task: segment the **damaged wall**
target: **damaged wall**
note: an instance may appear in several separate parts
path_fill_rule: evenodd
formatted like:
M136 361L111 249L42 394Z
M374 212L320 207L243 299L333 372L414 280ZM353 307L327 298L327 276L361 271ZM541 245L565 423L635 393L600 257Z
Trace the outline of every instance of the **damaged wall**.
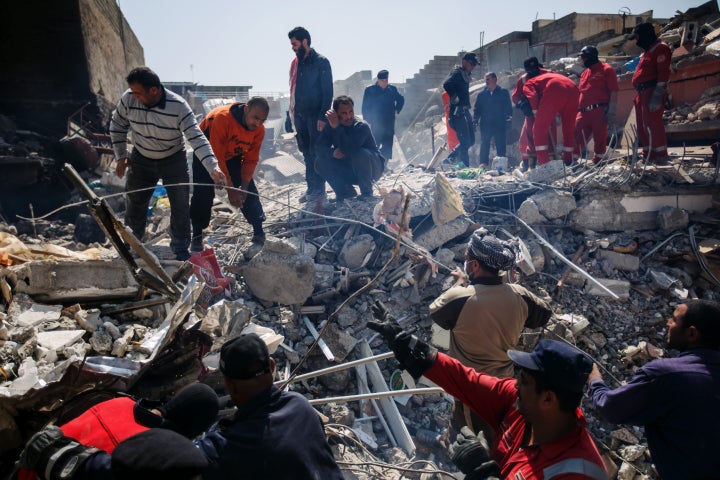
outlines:
M4 68L0 70L0 113L14 117L19 127L50 135L64 136L68 117L89 102L88 113L96 117L97 128L103 125L119 96L126 87L124 79L129 69L144 64L143 49L115 2L111 0L79 0L59 2L46 2L32 0L21 2L5 2L0 20L0 63Z

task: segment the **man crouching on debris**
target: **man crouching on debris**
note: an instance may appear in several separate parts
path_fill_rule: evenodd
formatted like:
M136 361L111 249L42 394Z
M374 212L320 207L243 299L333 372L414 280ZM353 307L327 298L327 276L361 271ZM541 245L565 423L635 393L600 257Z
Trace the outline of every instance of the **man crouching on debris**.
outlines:
M382 334L401 366L417 379L423 375L471 408L492 428L495 436L490 456L498 465L501 478L539 480L561 477L565 479L607 479L603 461L586 427L586 420L579 407L587 377L592 368L592 363L585 354L565 343L545 339L530 353L508 349L507 354L518 370L516 377L502 379L474 371L402 329L393 318L386 314L375 321L368 322L368 327ZM452 457L461 471L473 479L486 478L488 455L481 454L480 441L466 427L458 443L453 446ZM467 455L465 450L478 451L478 455ZM383 310L375 307L373 313Z
M604 419L610 422L644 426L651 454L661 479L696 479L717 478L720 473L720 457L717 453L717 447L720 443L720 416L717 411L720 404L720 303L702 300L693 300L677 306L668 322L667 342L669 347L681 350L679 357L654 360L642 366L626 384L614 390L608 389L597 366L593 366L589 379L589 392L593 406Z
M259 160L260 150L265 134L264 123L269 115L269 105L266 99L261 97L253 97L245 104L239 102L214 108L200 123L200 128L209 141L218 158L220 168L228 180L227 192L230 203L239 209L253 229L252 243L263 244L265 239L263 224L265 217L253 176ZM212 184L211 178L197 154L194 154L192 167L194 188L190 208L192 232L191 250L196 252L204 250L203 229L209 225L214 194L214 186L197 184Z
M468 367L500 378L513 377L513 364L506 353L508 349L515 347L523 328L537 328L546 324L552 314L549 305L521 285L504 283L498 272L510 270L515 264L516 247L512 242L500 240L483 228L475 230L468 243L463 271L457 270L452 272L459 284L448 290L429 305L431 319L442 328L450 331L450 342L449 355ZM482 420L461 403L456 401L453 411L450 433L452 439L466 424L475 432L484 427Z
M184 388L163 405L159 402L145 399L136 400L126 396L116 398L96 404L79 416L59 427L53 425L37 433L29 440L18 461L17 480L33 480L39 477L48 480L61 480L75 478L90 480L108 478L111 468L111 454L120 443L131 437L154 428L171 430L190 439L194 438L204 432L216 421L219 409L218 397L209 385L197 383Z
M315 479L343 480L342 475L327 442L319 416L301 394L278 389L273 383L275 363L269 354L266 344L256 334L246 334L227 341L221 348L219 368L222 373L226 389L237 409L233 415L220 421L198 444L199 448L206 453L211 467L203 474L203 480L224 479Z
M333 108L326 113L327 122L319 136L316 146L316 170L319 175L326 179L336 194L337 202L358 196L353 185L359 185L362 200L373 200L373 182L379 179L384 171L385 161L379 151L369 125L355 117L353 100L348 96L338 96L333 101Z
M162 179L167 192L171 210L170 229L170 246L178 260L185 260L189 257L190 235L189 200L189 171L184 147L186 138L216 184L225 184L226 180L208 141L199 128L191 108L182 97L163 87L157 74L147 67L140 67L132 70L126 78L129 88L121 97L111 117L110 134L117 163L116 174L121 178L128 172L126 187L127 201L125 224L130 227L137 238L142 240L145 232L148 206L158 180ZM127 148L127 135L132 131L133 149L129 155Z

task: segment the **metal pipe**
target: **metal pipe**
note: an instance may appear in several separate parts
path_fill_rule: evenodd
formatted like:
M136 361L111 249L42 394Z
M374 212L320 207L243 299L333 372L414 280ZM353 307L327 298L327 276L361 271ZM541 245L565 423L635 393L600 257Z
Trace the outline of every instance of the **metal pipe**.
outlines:
M369 399L373 399L389 397L419 394L433 394L444 393L444 390L438 387L432 387L428 388L421 388L389 391L383 392L377 392L366 394L361 394L337 397L331 397L320 399L314 399L309 401L311 405L321 405L334 402L346 402Z
M341 364L336 365L297 376L292 379L291 382L296 382L335 372L340 371L360 365L375 361L383 360L394 356L394 352L388 352ZM275 384L279 384L283 383L283 379L279 381L275 382Z

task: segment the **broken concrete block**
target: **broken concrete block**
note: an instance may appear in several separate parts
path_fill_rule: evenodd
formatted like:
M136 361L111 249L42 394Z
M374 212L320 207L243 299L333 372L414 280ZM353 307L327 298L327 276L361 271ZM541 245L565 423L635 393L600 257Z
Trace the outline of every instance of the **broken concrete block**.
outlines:
M569 328L573 335L577 336L587 328L590 324L589 320L585 316L577 314L563 314L556 317L561 321Z
M564 163L560 160L554 160L527 172L527 177L529 181L539 183L551 183L555 180L562 178L566 173Z
M97 330L93 333L89 340L90 345L94 351L102 355L110 353L112 349L113 344L113 340L110 334L104 331Z
M315 258L317 251L317 247L311 243L305 242L302 238L296 237L291 237L286 240L290 243L295 246L300 253L304 253L308 255L312 258Z
M629 298L630 282L621 280L599 278L601 279L595 279L623 300ZM610 296L608 293L593 282L587 280L585 290L586 294L601 296Z
M531 257L531 261L534 268L536 272L543 272L545 265L545 255L544 251L542 247L539 242L533 241L528 241L526 244L529 253Z
M447 266L452 268L455 254L452 250L445 248L439 248L435 255L435 259L439 264Z
M603 250L598 250L597 258L608 262L615 269L625 271L636 271L639 269L640 261L638 257L627 254L619 253L609 250Z
M329 413L329 417L332 423L340 424L345 425L350 427L354 424L355 420L355 416L354 411L349 408L346 404L342 404L330 403L328 405Z
M62 351L63 349L72 345L82 338L85 333L85 330L57 330L59 331L39 332L37 335L37 344L55 351Z
M73 316L74 320L78 323L79 326L89 332L93 332L102 326L103 322L100 318L100 311L97 309L84 310L80 309Z
M299 253L296 247L286 241L268 236L262 251L253 258L243 270L245 280L252 293L260 299L285 305L302 304L312 294L315 275L315 265L312 258L306 254Z
M18 326L34 326L47 321L58 321L60 318L60 314L62 309L62 305L50 305L32 304L30 307L18 315L14 317L14 320Z
M353 270L363 267L367 262L374 251L376 246L371 235L367 234L362 234L350 238L343 246L338 257L339 264Z
M335 361L340 362L344 361L357 344L358 340L350 335L341 330L332 323L325 331L323 335L323 339L333 354Z
M440 226L436 226L427 232L421 234L415 238L415 243L429 251L431 251L460 236L466 233L473 223L469 218L462 216Z
M630 463L626 461L623 461L618 471L617 476L617 480L634 480L636 472L636 468Z
M114 324L111 322L107 321L103 323L103 327L106 332L110 335L113 340L120 338L122 334L121 333L118 327Z
M613 438L621 441L625 443L634 445L639 443L638 438L626 428L621 428L611 432L610 435Z
M271 182L280 185L297 182L304 182L305 164L298 160L293 155L283 154L263 160L260 165L260 169L264 172L264 177Z
M645 453L646 447L642 445L629 445L620 448L620 456L629 461L633 462L641 458Z
M518 217L526 223L530 225L540 224L544 223L548 221L540 212L538 205L530 198L528 198L522 203L518 209L517 213Z
M689 215L685 210L669 207L664 207L658 213L658 225L663 233L668 234L678 230L686 230L689 224Z
M550 220L564 217L576 208L576 202L574 197L570 192L560 191L553 189L548 189L530 197L539 208L539 213Z

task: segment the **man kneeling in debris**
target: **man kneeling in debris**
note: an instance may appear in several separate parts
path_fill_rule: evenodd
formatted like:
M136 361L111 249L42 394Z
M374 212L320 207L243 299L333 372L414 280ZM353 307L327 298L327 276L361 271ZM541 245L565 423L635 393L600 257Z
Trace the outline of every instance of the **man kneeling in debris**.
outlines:
M47 480L55 480L73 478L107 478L111 468L111 454L119 443L139 433L154 428L162 428L172 430L191 439L202 433L215 422L219 408L217 395L208 385L197 383L184 388L163 406L160 402L144 399L136 401L129 397L119 397L96 404L81 415L59 427L53 426L48 427L33 436L22 453L18 465L17 480L33 480L39 476Z
M353 99L343 95L333 99L333 109L326 112L327 121L317 141L316 148L317 157L316 170L319 175L326 179L336 194L337 202L358 196L353 185L359 185L362 200L373 200L373 181L380 179L385 167L385 160L380 153L368 124L355 117Z
M498 239L483 227L474 232L468 243L465 257L464 272L457 269L452 273L458 283L432 302L429 308L432 320L442 328L450 331L450 342L449 355L468 367L501 378L512 377L514 372L512 362L506 353L508 349L515 347L523 328L537 328L546 324L552 314L549 305L521 285L504 283L498 272L510 270L515 264L516 246L511 242ZM467 424L475 433L482 427L491 441L492 436L479 416L458 401L454 406L450 432L451 439Z
M476 411L493 429L495 436L491 456L498 464L501 478L523 478L527 480L539 480L561 476L568 479L607 479L603 461L586 427L586 420L579 407L587 377L592 368L592 363L585 354L565 343L543 339L531 353L508 349L508 355L518 370L517 378L500 379L471 369L402 329L393 318L386 315L368 323L368 327L382 334L402 367L417 379L423 375ZM467 458L457 464L469 478L486 478L475 474L475 469L485 468L486 458L480 455L475 463ZM465 433L472 438L472 433L465 429ZM382 310L374 307L374 313Z
M702 300L692 300L677 307L668 322L667 342L669 347L681 350L679 357L653 360L641 367L626 384L614 390L608 389L597 366L593 366L589 379L589 393L594 407L603 418L610 422L644 426L653 460L662 479L696 479L717 478L720 471L720 458L716 451L720 441L720 416L717 412L720 395L720 303Z
M221 348L219 368L222 373L226 389L237 409L233 416L220 420L197 445L207 456L211 467L202 475L205 480L230 478L239 479L343 479L326 439L320 418L304 397L297 393L278 389L273 383L275 361L270 357L266 344L256 334L246 334L227 341Z
M228 180L227 192L230 203L239 209L253 229L252 243L263 244L265 239L263 224L265 217L253 176L259 160L260 150L265 134L264 123L269 115L269 105L266 99L261 97L253 97L245 104L239 102L214 108L200 123L200 128L209 141L218 159L218 165ZM203 229L209 225L214 194L214 188L212 179L198 156L193 154L193 176L194 188L190 206L190 214L192 226L191 250L196 252L204 250Z

